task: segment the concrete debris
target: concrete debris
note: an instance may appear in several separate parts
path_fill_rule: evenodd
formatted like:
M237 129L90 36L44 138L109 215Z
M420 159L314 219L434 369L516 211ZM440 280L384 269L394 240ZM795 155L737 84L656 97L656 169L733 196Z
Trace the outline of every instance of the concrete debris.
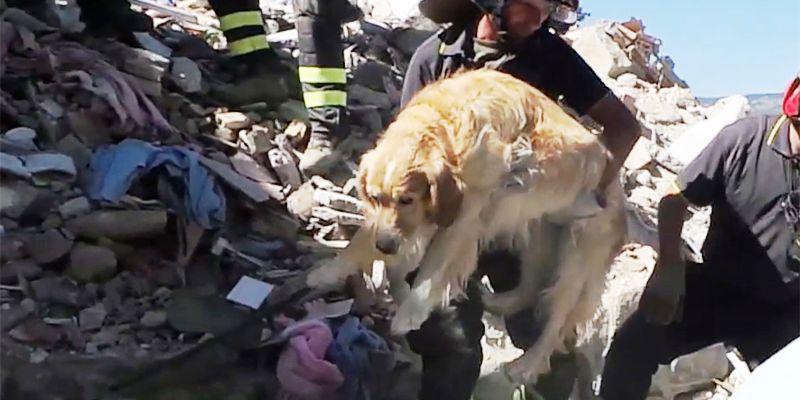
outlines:
M136 32L128 42L94 38L82 30L73 0L54 5L56 18L35 18L20 9L5 9L0 27L0 113L0 247L0 281L12 289L1 291L2 327L18 350L15 375L51 374L79 388L91 386L92 373L64 376L53 368L60 361L106 371L109 360L135 360L147 364L170 358L169 382L195 364L208 371L243 369L222 345L202 349L210 338L236 333L235 349L257 348L276 336L260 323L280 321L270 299L317 262L345 246L364 218L354 176L359 158L398 111L402 81L413 51L439 27L419 15L416 2L357 0L366 17L344 26L351 134L335 148L343 163L326 178L303 175L297 167L310 137L309 117L296 81L297 34L291 1L261 0L269 37L287 70L240 81L223 49L228 45L206 0L132 0L155 20L153 32ZM602 21L570 30L565 37L638 118L645 133L625 163L623 172L631 245L615 260L599 312L579 347L591 377L598 377L612 333L635 308L657 253L656 212L661 189L729 123L748 112L747 100L736 96L705 108L676 74L674 61L660 53L661 41L647 34L641 20L622 22ZM185 170L170 162L133 176L113 200L93 197L91 183L100 176L92 162L99 153L128 139L173 151L173 157L196 156L198 168ZM662 373L660 394L712 388L735 381L717 352L712 357L678 361ZM485 373L475 398L496 398L502 391L512 397L517 389L490 371L518 355L499 322L487 319L487 335L483 340ZM313 311L325 317L361 312L367 328L382 334L388 314L359 309L346 301L330 309L291 303L285 315ZM199 226L193 216L198 192L209 185L218 186L220 226ZM708 209L693 210L683 235L688 258L697 257L709 220ZM245 308L225 299L239 281L259 284L232 297ZM172 355L199 353L200 361L184 362ZM214 380L190 370L191 382ZM173 398L172 384L155 384ZM401 385L406 392L414 399L414 385ZM60 390L32 385L26 385L33 391ZM63 394L49 392L38 398L54 398ZM262 384L268 374L259 371L257 380ZM121 176L109 166L109 177Z

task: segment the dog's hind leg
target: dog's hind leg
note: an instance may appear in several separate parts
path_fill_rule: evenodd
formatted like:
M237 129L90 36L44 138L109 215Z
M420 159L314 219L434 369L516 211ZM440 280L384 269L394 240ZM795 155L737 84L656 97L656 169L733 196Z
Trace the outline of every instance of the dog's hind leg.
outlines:
M489 312L499 315L509 316L535 304L540 297L534 294L541 292L542 287L552 275L557 259L556 245L563 230L556 226L542 221L531 221L525 237L515 241L514 249L516 249L520 258L519 269L519 282L513 289L501 292L490 293L484 290L483 297L484 305Z
M506 372L514 382L534 384L538 376L550 370L550 357L555 350L563 347L563 340L564 326L571 312L580 299L585 283L586 276L584 268L587 261L586 252L581 250L581 245L580 241L577 248L570 244L563 246L560 258L562 260L558 268L554 285L546 291L546 302L542 304L548 308L548 318L543 330L537 342L520 357L505 366Z

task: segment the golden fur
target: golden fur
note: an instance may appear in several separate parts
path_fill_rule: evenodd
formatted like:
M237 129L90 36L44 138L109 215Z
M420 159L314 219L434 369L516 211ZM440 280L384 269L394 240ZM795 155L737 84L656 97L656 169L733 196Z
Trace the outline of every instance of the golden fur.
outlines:
M605 190L606 207L580 219L571 210L596 189L609 157L600 141L540 91L507 74L487 69L459 73L430 85L419 92L390 125L373 150L364 155L359 167L360 195L365 204L367 221L337 258L309 274L308 284L317 287L339 283L350 273L369 270L374 260L385 260L392 295L400 304L391 329L398 335L420 327L433 308L442 306L459 294L476 268L478 252L491 246L511 247L522 256L522 277L519 286L511 292L484 296L488 310L508 315L540 300L542 283L541 262L554 262L556 278L544 292L546 302L536 308L545 308L549 319L538 342L505 369L515 381L533 382L539 374L549 370L549 358L579 326L591 318L604 290L605 273L624 241L623 196L618 182ZM411 288L406 285L402 278L411 270L420 270ZM544 254L544 241L556 243L556 254ZM546 221L555 221L566 229L551 229Z

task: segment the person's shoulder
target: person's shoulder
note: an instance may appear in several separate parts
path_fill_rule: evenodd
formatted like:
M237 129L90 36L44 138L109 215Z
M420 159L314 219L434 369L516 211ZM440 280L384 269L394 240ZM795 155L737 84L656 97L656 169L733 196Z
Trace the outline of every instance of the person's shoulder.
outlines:
M767 115L758 115L756 116L747 116L739 119L723 128L719 134L721 138L726 139L732 143L739 146L754 145L759 145L765 142L766 135L770 127L778 117Z
M572 50L572 47L556 32L546 27L539 30L531 36L528 42L528 47L545 48L549 50L558 49L567 51Z
M449 30L446 27L433 33L418 46L413 55L413 57L419 60L432 58L438 56L439 50L444 42L443 39Z

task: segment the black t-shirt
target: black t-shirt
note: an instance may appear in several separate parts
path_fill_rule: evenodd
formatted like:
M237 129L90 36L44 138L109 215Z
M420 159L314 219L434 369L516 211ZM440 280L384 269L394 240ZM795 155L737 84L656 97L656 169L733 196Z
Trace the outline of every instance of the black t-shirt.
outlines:
M761 300L778 302L797 297L800 293L798 278L800 265L788 255L794 236L793 230L785 216L782 204L793 186L790 179L799 173L789 159L789 123L784 123L777 128L778 117L759 116L743 119L723 129L713 141L679 174L678 184L683 196L691 203L699 206L712 205L711 225L702 249L705 266L712 277L721 283L755 296Z
M610 92L608 88L574 49L556 34L546 29L540 29L514 52L514 58L502 63L499 69L527 82L540 90L553 100L558 100L562 95L564 103L581 115L587 114L588 110ZM429 38L417 49L410 62L404 82L401 104L404 106L416 92L429 83L446 76L462 67L475 67L474 29L453 26Z

